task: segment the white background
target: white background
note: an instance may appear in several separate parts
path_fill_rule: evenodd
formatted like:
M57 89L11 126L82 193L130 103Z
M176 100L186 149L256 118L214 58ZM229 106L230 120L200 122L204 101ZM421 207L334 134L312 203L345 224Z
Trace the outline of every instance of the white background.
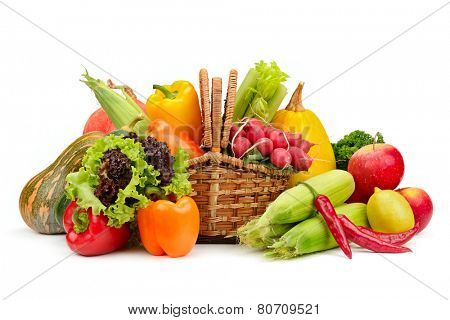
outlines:
M153 83L167 83L177 79L186 79L196 83L199 68L207 67L210 74L226 77L229 68L238 68L241 78L258 59L275 60L290 76L288 87L291 93L300 79L306 82L304 93L308 95L442 5L444 1L231 1L159 1L151 2L115 1L7 1L7 4L88 59L68 49L0 3L0 118L2 122L1 173L1 276L0 291L2 299L39 275L39 277L0 303L2 319L16 319L30 316L39 319L147 318L127 315L127 306L187 305L244 306L247 314L236 319L267 318L278 319L303 318L290 316L259 317L255 311L258 303L319 303L319 315L304 318L392 319L396 317L421 318L436 314L435 320L447 318L449 314L450 279L449 264L449 140L450 98L449 38L450 4L307 99L304 104L319 115L333 141L355 128L374 133L378 130L403 153L407 169L401 186L417 186L426 189L434 200L435 214L429 227L409 244L414 253L386 256L392 263L379 255L355 249L354 260L348 261L337 249L288 261L270 262L259 253L239 246L198 245L188 257L177 259L152 256L141 250L121 252L94 258L71 256L40 276L44 271L71 254L63 236L40 236L26 227L18 211L19 192L28 179L51 163L64 148L81 133L85 120L97 106L93 95L79 80L84 65L93 76L104 79L114 76L147 97ZM180 319L198 319L202 317L184 316ZM217 319L233 319L229 315Z

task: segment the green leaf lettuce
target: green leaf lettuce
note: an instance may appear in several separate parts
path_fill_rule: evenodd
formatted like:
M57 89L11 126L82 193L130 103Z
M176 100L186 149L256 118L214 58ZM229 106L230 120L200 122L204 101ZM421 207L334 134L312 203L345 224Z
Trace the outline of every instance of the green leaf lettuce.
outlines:
M78 206L86 209L91 208L94 215L98 215L102 210L108 218L108 226L119 227L125 223L134 220L135 216L135 210L146 206L150 202L147 198L141 191L150 184L155 186L159 184L159 180L157 178L159 174L152 166L147 164L145 160L145 153L140 143L136 142L132 139L110 134L97 141L92 147L88 149L82 161L82 168L77 172L72 173L67 176L66 195L72 200L76 199ZM130 182L124 189L120 189L115 203L107 207L104 206L94 194L96 188L99 183L98 170L103 156L105 152L114 149L118 149L129 158L132 164L132 176ZM126 199L135 199L130 206L126 204Z
M192 190L191 184L188 180L189 174L187 171L189 154L181 148L179 148L175 156L173 168L174 168L174 175L171 182L168 186L162 187L166 195L173 194L178 198L190 194Z

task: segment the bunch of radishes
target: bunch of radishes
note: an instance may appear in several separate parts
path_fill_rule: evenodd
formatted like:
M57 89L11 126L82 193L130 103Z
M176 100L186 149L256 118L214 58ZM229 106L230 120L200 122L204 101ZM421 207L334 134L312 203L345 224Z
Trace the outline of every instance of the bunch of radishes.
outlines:
M301 134L296 134L285 132L268 125L267 126L257 119L253 118L244 119L240 125L233 124L230 131L230 144L233 155L238 158L242 158L249 154L256 148L263 158L270 159L270 162L275 166L282 169L292 166L296 171L304 171L308 170L312 163L313 159L307 155L313 144L302 138Z

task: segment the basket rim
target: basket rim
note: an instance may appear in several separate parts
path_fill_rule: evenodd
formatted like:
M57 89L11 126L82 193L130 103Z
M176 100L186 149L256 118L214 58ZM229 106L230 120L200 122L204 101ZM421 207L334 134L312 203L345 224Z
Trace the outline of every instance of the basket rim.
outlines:
M194 158L188 160L188 167L194 167L203 164L209 161L214 165L218 165L224 163L240 169L246 169L252 171L263 173L274 176L287 177L291 176L292 172L290 172L278 169L270 168L262 164L246 163L242 160L219 152L214 152L210 151L201 156Z

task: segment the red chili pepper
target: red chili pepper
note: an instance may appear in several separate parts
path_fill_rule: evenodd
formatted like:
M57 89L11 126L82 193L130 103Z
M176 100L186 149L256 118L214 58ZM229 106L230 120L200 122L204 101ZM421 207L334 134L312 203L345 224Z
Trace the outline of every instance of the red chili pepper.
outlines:
M348 258L351 259L352 257L352 252L345 233L340 221L332 204L328 197L324 195L318 195L315 197L314 204L315 206L324 219L331 233L339 246Z
M91 209L85 210L79 207L74 200L67 207L64 213L64 228L66 232L66 241L71 250L83 256L92 256L106 254L121 248L126 244L130 236L130 231L128 225L124 224L119 228L111 227L107 226L108 219L102 212L98 215L93 215Z
M400 253L409 252L412 251L408 248L386 242L372 235L363 232L345 216L340 216L339 220L349 240L362 247L378 253Z
M411 229L404 232L398 233L386 233L378 232L376 231L363 226L357 226L357 227L361 232L379 239L381 240L392 244L401 245L405 244L415 236L419 230L419 228L417 225L412 228ZM342 215L338 218L342 219Z

